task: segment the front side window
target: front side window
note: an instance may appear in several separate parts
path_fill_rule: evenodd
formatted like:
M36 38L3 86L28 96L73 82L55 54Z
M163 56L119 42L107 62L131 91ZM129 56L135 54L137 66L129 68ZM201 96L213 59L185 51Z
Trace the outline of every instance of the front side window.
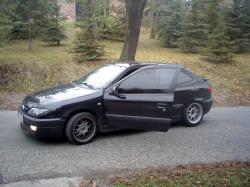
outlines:
M176 71L176 68L150 68L152 69L148 69L142 70L132 75L126 79L120 84L119 89L119 93L135 94L156 93L166 93L169 89L174 76Z

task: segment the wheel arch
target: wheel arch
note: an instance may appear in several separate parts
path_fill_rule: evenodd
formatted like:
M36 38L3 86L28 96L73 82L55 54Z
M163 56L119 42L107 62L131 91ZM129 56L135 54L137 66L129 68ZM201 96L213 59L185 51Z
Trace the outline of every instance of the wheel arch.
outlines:
M191 104L192 103L196 103L194 102L199 103L202 105L204 111L205 109L205 102L203 98L195 98L193 101L188 103L187 106Z
M98 127L97 130L99 131L100 126L99 123L100 125L98 118L98 114L92 110L86 109L79 109L81 110L76 110L72 111L67 115L64 125L64 129L65 129L67 124L71 117L79 113L85 113L83 112L88 113L89 113L95 117L96 118L97 126Z
M183 119L185 114L185 111L189 105L193 103L197 103L201 104L203 111L204 113L205 111L205 104L203 99L195 99L192 101L190 101L183 105L183 111L182 109L181 119Z

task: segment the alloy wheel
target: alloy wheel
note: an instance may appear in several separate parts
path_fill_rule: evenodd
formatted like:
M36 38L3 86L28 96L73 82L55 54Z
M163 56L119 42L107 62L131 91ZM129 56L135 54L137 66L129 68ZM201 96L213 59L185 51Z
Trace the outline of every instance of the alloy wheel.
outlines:
M90 118L84 117L85 118L81 118L77 120L76 119L73 129L73 135L76 140L80 142L85 142L92 138L92 137L95 133L96 128L94 120Z
M189 123L194 124L198 123L202 118L203 113L203 109L201 104L199 103L193 103L189 105L186 112L187 119Z

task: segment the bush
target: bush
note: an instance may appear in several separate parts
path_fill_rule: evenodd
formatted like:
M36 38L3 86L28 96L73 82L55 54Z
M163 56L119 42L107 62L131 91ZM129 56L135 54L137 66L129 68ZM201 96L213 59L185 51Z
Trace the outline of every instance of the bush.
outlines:
M101 17L97 18L97 24L99 29L98 32L98 37L100 37L102 39L108 39L120 41L124 41L125 31L125 25L122 21L121 18L112 16L99 16Z
M94 19L89 18L82 22L78 22L77 25L79 29L76 39L74 43L75 43L73 50L73 53L75 53L75 61L79 63L86 61L95 60L97 60L101 58L104 54L103 46L99 44L97 39L96 36L95 23Z
M55 25L50 25L45 29L44 30L42 39L50 45L55 45L60 46L60 43L62 39L66 38L65 34L64 33L63 27L62 26L58 24L53 24Z
M1 26L0 24L0 46L4 43L9 39L9 35L10 27L6 26Z

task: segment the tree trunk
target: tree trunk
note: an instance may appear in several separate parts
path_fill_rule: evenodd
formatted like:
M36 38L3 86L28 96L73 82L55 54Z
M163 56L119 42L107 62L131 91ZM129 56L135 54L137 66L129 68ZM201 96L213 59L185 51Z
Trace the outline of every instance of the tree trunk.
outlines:
M138 43L139 39L141 24L143 13L147 0L125 0L126 8L126 22L127 27L126 32L125 41L121 55L119 59L121 61L135 61L135 57Z
M155 0L151 2L150 9L150 39L155 39L156 37L156 33L155 26L154 21L155 23L155 18L156 14L155 16L156 12L155 14L156 10L156 2Z
M150 35L150 39L155 39L156 35L156 33L154 27L155 26L151 26Z
M32 21L33 20L29 19L29 23L28 34L28 50L31 51L32 47Z

